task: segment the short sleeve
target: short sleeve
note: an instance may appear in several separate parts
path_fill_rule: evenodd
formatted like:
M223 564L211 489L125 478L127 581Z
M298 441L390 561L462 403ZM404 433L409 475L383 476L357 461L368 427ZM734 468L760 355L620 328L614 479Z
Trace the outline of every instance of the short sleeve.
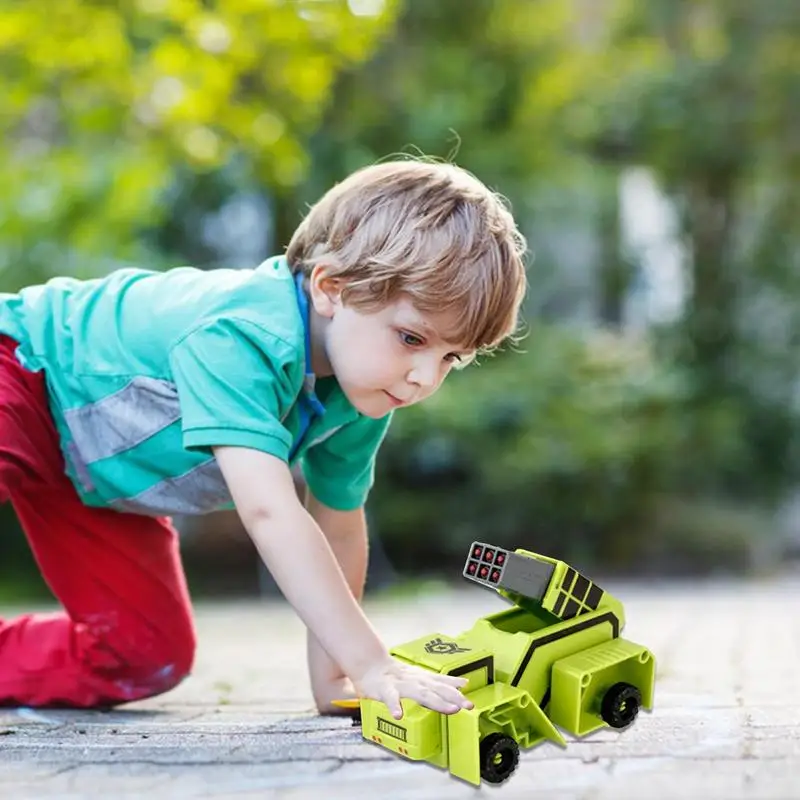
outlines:
M328 507L343 511L356 509L364 504L374 481L375 459L389 426L392 414L376 420L361 415L354 421L348 423L326 440L308 450L303 459L303 473L309 489L315 498Z
M295 400L293 373L297 372L297 357L291 345L248 320L224 318L209 323L196 329L175 344L170 351L170 363L181 407L184 446L188 449L210 449L216 446L240 446L264 451L288 462L293 436L280 422Z

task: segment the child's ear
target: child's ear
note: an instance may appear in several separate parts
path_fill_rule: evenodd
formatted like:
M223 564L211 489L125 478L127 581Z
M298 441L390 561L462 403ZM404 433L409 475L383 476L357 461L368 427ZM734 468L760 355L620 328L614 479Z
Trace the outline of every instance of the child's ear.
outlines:
M327 318L332 318L337 308L341 304L341 280L329 275L325 265L318 265L313 268L308 280L309 296L316 313Z

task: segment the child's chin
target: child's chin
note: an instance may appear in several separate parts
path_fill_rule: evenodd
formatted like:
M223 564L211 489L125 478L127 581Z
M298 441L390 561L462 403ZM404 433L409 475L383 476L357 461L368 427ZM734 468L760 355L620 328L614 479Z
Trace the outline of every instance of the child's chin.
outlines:
M389 407L378 408L375 406L360 408L356 407L359 412L363 415L373 419L379 419L389 414L393 409Z
M359 413L373 419L379 419L390 413L393 409L390 403L380 398L372 398L366 399L361 398L349 400Z

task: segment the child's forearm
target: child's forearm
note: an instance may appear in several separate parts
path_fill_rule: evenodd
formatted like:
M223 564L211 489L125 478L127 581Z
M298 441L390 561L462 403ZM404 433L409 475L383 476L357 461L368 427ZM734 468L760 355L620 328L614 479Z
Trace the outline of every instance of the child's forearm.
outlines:
M310 496L307 503L307 508L321 528L327 539L343 573L351 592L357 601L362 601L367 572L368 556L368 540L365 516L362 508L353 511L339 512L322 505ZM343 674L342 667L330 657L314 634L310 629L308 633L307 650L309 677L316 700L318 691L325 691L331 682L341 678Z
M322 647L350 678L356 678L382 658L388 658L388 652L361 609L351 590L328 542L316 522L299 504L287 505L267 516L260 516L249 525L249 532L260 554L280 589Z

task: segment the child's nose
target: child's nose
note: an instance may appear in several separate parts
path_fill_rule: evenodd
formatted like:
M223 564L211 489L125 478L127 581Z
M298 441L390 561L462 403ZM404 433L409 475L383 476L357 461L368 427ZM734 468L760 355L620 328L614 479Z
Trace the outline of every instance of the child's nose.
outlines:
M408 378L409 382L419 386L424 389L434 388L438 384L440 377L440 368L438 362L432 359L422 359L416 363L409 374Z

